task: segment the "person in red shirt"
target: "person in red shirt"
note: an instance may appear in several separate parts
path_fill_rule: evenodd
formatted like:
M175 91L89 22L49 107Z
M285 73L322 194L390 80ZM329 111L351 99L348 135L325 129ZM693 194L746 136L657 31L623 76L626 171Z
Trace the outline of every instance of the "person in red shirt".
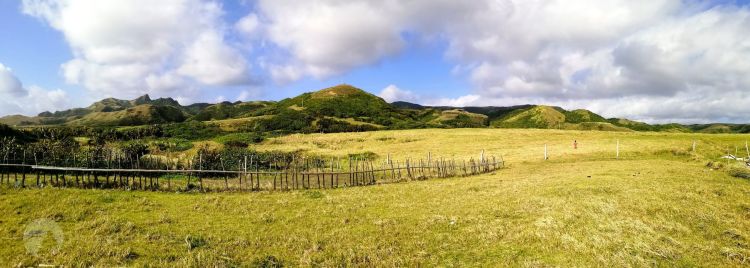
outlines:
M577 150L577 140L574 140L573 146L575 150L576 148Z

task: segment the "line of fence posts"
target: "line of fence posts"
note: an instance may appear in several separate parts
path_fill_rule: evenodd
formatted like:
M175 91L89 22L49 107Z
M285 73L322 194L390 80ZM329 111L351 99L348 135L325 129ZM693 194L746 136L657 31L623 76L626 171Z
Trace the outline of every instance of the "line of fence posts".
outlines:
M504 167L503 158L486 157L483 149L478 160L473 158L461 160L441 158L433 158L431 152L427 152L427 159L415 160L409 157L402 161L394 160L389 153L385 160L379 163L367 158L351 156L345 159L331 157L329 162L321 158L297 158L293 156L291 161L275 158L268 162L268 167L262 166L260 160L256 160L254 155L245 155L239 160L219 158L221 170L204 170L204 155L198 155L196 168L191 160L187 160L187 167L170 169L171 163L156 163L151 159L141 156L132 169L123 169L119 157L111 157L104 168L61 167L25 164L24 159L18 162L5 158L0 165L0 183L12 184L18 187L27 187L27 176L35 177L36 187L120 188L139 190L174 190L171 180L177 175L185 180L185 190L197 189L201 191L220 190L240 190L245 191L274 190L317 189L360 186L435 178L467 176L491 172ZM226 163L237 163L237 170L226 170ZM348 169L343 168L342 162L348 162Z
M616 138L615 143L615 158L618 159L620 158L620 140ZM543 146L543 160L549 160L548 144L545 143ZM745 147L747 158L745 159L750 160L750 146L746 140L745 143ZM691 151L696 154L697 151L697 140L692 140ZM739 157L740 151L740 146L735 145L735 154L732 156ZM726 147L726 156L732 155L730 150L731 147ZM729 158L727 158L727 163L729 163Z

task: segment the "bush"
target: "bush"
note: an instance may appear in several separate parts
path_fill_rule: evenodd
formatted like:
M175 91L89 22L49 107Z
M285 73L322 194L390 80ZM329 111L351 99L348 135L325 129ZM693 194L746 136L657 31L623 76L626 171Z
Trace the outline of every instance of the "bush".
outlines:
M120 148L122 152L127 159L131 159L136 160L142 156L148 154L150 151L148 147L145 143L137 142L129 142L121 144Z
M195 236L188 235L185 239L186 245L189 251L190 250L207 245L207 242L203 237L199 236Z
M377 159L378 155L372 152L368 151L366 152L351 154L347 155L351 158L361 160L373 160Z
M378 128L372 125L366 124L352 124L348 122L342 120L338 120L329 118L322 118L317 121L315 132L331 133L348 132L356 132L371 131L378 130Z
M190 122L170 124L164 125L163 128L164 136L168 137L185 139L190 140L201 140L213 138L224 133L218 126L211 124L206 124L201 122L191 121Z
M732 176L737 178L750 179L750 169L746 168L731 168L728 173Z
M261 143L264 139L263 134L255 132L250 133L234 133L222 136L216 138L215 141L232 147L246 147L250 144Z
M180 152L188 150L194 147L193 143L185 139L177 138L169 138L171 139L156 140L150 144L160 151L167 152Z

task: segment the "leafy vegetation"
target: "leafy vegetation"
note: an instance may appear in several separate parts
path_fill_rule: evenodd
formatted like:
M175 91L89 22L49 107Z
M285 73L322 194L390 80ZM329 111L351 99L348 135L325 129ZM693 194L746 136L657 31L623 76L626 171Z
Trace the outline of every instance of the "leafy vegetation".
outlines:
M264 140L264 136L259 133L246 132L241 133L234 133L221 136L215 138L215 141L231 147L248 147L248 145L262 142Z

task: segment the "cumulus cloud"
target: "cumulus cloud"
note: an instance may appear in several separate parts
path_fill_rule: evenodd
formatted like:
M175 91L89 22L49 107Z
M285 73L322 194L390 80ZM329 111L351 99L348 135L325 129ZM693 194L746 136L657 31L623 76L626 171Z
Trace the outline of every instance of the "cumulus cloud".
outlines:
M267 38L293 56L288 62L283 62L273 67L272 73L276 80L285 80L298 79L304 75L320 78L342 73L356 67L374 63L382 58L400 51L404 43L400 35L400 20L390 14L389 3L377 1L313 1L270 0L260 1L259 6L267 20L266 24Z
M23 87L21 82L14 76L11 69L1 64L0 65L0 94L13 97L26 95L27 93Z
M605 115L657 121L671 119L699 122L718 120L744 121L741 103L750 101L747 92L750 83L750 17L748 7L704 1L664 0L481 0L471 1L433 0L393 1L367 0L350 1L330 0L306 1L278 0L259 0L253 3L253 10L235 22L224 23L222 5L208 0L119 1L111 0L23 0L23 12L47 21L53 28L62 32L75 57L62 65L62 73L67 81L106 95L133 95L145 93L177 94L182 100L192 98L186 92L196 92L203 86L251 84L258 80L250 75L251 66L257 66L279 84L308 78L323 79L373 64L401 53L414 42L439 42L446 47L443 55L459 69L459 79L467 79L473 87L465 97L439 98L428 92L414 92L391 86L382 90L381 96L387 99L447 105L514 105L528 103L550 104L576 108L588 108ZM247 57L247 44L264 46L261 55L254 59ZM3 88L18 88L13 80L0 77ZM239 38L226 38L228 33L239 34ZM245 43L232 44L228 39Z
M237 49L225 40L225 26L222 19L223 11L220 4L212 1L190 0L167 0L159 1L137 0L130 1L94 0L23 0L22 12L42 19L63 34L75 57L62 65L62 73L68 82L81 85L92 91L103 95L130 96L188 87L244 84L250 82L249 64Z
M659 0L592 0L546 1L539 0L421 1L281 1L261 0L258 4L259 21L268 32L267 38L288 52L288 56L271 66L271 74L279 80L296 80L308 76L322 78L374 63L384 58L400 53L410 40L405 35L447 43L446 57L455 63L457 69L465 70L474 88L472 93L456 99L429 98L430 94L413 94L394 87L385 88L380 95L390 100L407 98L425 103L467 105L513 105L527 103L557 104L590 109L611 116L625 116L654 122L671 118L693 122L717 120L747 121L738 102L749 102L746 92L750 85L750 62L750 21L748 8L730 4L720 5L703 1Z
M380 92L379 96L388 102L402 101L411 102L419 101L420 97L411 91L401 89L395 85L389 85Z
M46 90L36 86L24 87L20 80L14 75L11 69L0 63L0 114L19 114L34 115L43 111L63 109L69 107L70 101L65 91L59 89L53 90Z

